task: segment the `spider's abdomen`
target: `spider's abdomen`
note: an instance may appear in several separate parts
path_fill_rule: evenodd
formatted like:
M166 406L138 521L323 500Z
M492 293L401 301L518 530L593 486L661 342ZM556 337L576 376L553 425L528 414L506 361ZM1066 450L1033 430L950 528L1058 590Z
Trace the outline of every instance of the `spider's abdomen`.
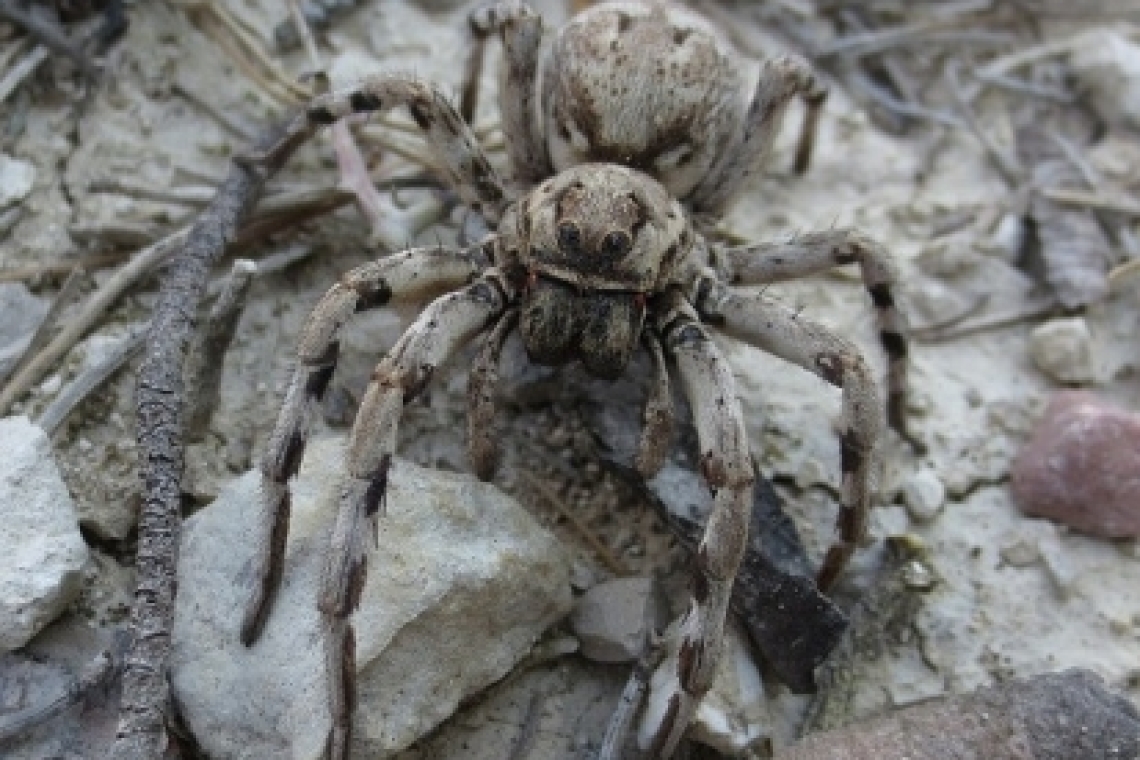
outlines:
M530 359L538 364L559 365L579 358L591 374L613 380L623 371L636 347L644 319L644 305L636 294L610 291L579 291L573 286L540 276L524 296L520 320L520 332Z
M684 198L708 172L719 148L726 143L742 120L746 106L743 76L728 54L725 44L704 20L679 7L626 2L602 4L575 17L555 38L543 72L543 108L550 155L556 170L588 162L618 163L642 170L657 179L677 198Z

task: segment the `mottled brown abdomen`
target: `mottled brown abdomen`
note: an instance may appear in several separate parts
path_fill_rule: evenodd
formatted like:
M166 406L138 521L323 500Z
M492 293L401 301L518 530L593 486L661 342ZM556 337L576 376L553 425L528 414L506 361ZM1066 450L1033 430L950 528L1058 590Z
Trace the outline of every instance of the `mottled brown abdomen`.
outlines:
M677 6L623 2L602 4L574 18L555 38L543 72L543 107L550 156L557 171L586 162L615 162L645 171L666 186L674 197L683 200L702 178L743 120L746 107L745 78L724 42L706 21Z

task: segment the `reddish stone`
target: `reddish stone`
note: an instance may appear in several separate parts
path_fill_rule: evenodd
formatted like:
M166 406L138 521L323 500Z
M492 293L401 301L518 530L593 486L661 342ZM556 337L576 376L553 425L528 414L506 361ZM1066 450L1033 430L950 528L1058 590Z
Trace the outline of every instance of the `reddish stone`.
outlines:
M1013 465L1011 486L1015 501L1026 514L1049 518L1091 535L1108 538L1128 538L1140 536L1140 415L1108 404L1090 392L1064 391L1053 395L1041 420Z

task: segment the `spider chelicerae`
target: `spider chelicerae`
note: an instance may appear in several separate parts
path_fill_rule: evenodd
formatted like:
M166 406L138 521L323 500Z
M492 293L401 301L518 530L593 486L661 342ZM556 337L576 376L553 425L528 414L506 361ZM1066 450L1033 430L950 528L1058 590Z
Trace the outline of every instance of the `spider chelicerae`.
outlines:
M845 228L801 235L788 242L726 246L710 235L713 226L769 155L786 107L797 94L808 105L795 165L805 168L826 90L805 63L790 55L762 61L753 84L731 49L708 23L688 9L663 3L603 2L574 17L544 45L542 21L525 3L509 0L481 8L470 16L477 52L497 32L506 50L499 99L510 177L499 177L458 109L435 86L408 75L378 75L352 88L316 98L292 121L277 146L248 160L272 161L319 129L349 115L406 107L426 137L454 192L486 220L494 232L475 246L414 248L352 269L322 297L301 331L297 366L262 464L264 540L257 550L258 583L243 620L242 639L248 646L258 638L281 578L289 509L289 480L298 472L313 408L322 400L337 362L339 330L356 313L431 291L449 290L428 305L376 368L351 431L346 472L319 601L329 654L330 756L346 757L354 702L354 640L350 618L362 588L368 547L382 513L402 408L428 385L436 368L476 337L483 342L469 376L469 453L476 474L489 479L497 462L493 419L500 354L506 337L517 330L532 361L552 366L579 360L595 376L617 378L639 346L649 353L654 371L636 463L641 475L652 476L664 459L672 428L671 375L679 379L696 421L700 466L715 503L693 562L690 604L668 640L642 715L638 741L654 758L671 756L715 674L732 585L745 548L754 473L731 369L711 336L715 330L778 356L842 388L841 487L838 539L825 554L818 580L822 589L833 585L865 531L873 452L880 437L883 408L870 368L853 344L779 303L738 287L798 278L844 264L858 264L877 315L882 344L889 359L887 421L905 435L906 342L888 255L872 240Z

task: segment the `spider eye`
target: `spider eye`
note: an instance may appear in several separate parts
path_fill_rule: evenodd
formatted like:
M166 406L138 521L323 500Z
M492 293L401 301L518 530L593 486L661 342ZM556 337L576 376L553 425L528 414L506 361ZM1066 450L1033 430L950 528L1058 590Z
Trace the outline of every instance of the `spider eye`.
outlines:
M575 252L580 249L581 241L581 233L577 225L572 222L563 222L558 225L557 233L559 246L565 251L570 252Z
M629 252L632 246L632 242L630 236L626 233L622 231L612 231L605 236L602 242L603 253L609 256L621 256Z

